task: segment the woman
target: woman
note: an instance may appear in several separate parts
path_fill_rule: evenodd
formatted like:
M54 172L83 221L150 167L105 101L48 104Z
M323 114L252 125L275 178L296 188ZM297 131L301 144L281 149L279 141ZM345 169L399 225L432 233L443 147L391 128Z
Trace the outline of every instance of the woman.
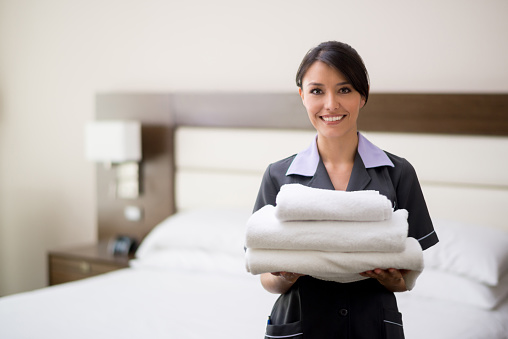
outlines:
M379 149L357 132L357 121L360 110L368 102L369 88L368 73L361 58L355 50L347 44L331 41L321 44L307 53L297 71L296 81L303 104L307 110L309 119L318 134L309 149L270 165L265 172L254 210L255 211L267 204L275 205L275 198L283 184L297 183L316 188L353 191L364 190L376 190L390 199L395 209L402 208L408 210L409 236L418 240L424 250L438 242L415 171L411 165L404 159ZM404 338L402 317L398 310L394 292L406 291L404 271L395 269L382 270L378 268L361 274L369 279L347 284L325 281L291 272L276 272L261 274L261 283L267 291L281 294L273 308L267 328L267 338L280 337L321 339L334 338L387 338L391 339Z

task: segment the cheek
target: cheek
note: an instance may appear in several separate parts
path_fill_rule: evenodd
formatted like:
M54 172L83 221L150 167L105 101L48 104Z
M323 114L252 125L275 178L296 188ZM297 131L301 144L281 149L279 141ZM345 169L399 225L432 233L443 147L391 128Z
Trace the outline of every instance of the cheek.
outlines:
M318 100L307 100L304 105L309 115L313 115L320 112L321 108L321 106Z
M361 101L357 100L352 100L347 103L347 108L350 114L357 115L362 107L362 105Z

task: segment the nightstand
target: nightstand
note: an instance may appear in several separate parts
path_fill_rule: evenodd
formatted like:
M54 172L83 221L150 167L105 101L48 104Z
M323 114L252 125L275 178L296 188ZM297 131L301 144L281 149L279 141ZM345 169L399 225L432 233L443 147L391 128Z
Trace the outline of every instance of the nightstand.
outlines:
M50 251L48 254L49 276L49 285L53 285L73 281L90 277L123 268L128 267L128 262L134 256L115 256L109 253L107 247L107 242L100 242L97 244L67 249Z

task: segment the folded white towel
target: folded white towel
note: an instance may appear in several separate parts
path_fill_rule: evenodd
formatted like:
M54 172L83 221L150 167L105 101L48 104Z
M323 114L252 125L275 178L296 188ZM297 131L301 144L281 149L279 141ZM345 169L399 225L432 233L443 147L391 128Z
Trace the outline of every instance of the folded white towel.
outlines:
M284 221L299 220L331 220L354 221L378 221L385 220L390 218L393 210L390 200L376 191L357 191L351 192L320 189L308 187L300 184L287 184L282 186L276 198L276 214L277 218Z
M395 211L391 219L377 222L341 221L300 221L282 222L275 215L276 207L267 205L251 215L247 223L245 244L247 248L266 249L311 250L345 252L400 252L404 250L406 239L408 234L407 211L403 209Z
M345 283L367 279L358 274L376 268L386 269L391 268L412 270L409 274L405 276L406 285L409 290L413 288L417 279L424 267L422 250L417 240L413 238L407 238L405 250L400 253L357 252L351 253L315 251L282 250L246 249L246 270L255 275L268 272L278 272L282 271L298 273L309 275L319 279Z

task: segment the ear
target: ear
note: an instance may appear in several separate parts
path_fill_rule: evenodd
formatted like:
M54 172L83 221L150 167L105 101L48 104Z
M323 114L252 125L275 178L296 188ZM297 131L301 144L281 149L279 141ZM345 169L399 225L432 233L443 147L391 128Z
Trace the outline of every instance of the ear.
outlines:
M304 94L302 88L299 87L298 90L300 96L302 100L303 103L304 101Z
M360 109L363 108L366 102L366 100L364 96L361 96Z

